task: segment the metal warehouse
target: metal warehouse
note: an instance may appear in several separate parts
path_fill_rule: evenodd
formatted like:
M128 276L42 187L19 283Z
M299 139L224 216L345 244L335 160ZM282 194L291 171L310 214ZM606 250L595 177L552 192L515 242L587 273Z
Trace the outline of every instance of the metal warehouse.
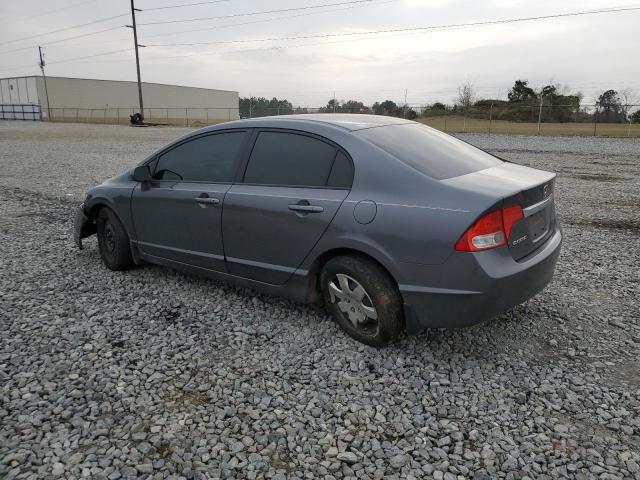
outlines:
M46 81L41 75L0 79L0 119L15 119L102 123L128 123L130 115L139 111L137 82L58 77L47 77ZM142 89L144 100L144 118L149 122L192 125L197 124L215 123L239 118L239 101L238 92L232 91L142 82Z

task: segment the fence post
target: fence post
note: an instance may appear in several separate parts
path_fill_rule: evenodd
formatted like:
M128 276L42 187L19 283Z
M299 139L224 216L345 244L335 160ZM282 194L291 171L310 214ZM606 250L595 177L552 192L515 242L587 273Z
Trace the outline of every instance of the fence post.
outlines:
M447 130L447 118L445 115L444 120L444 131L446 134Z
M466 117L467 119L466 114L467 116L466 111L463 118L463 133L466 133Z
M593 136L596 136L597 132L598 114L598 109L599 111L598 104L598 103L595 104L594 123L594 129Z
M106 120L107 108L105 108L103 112L103 124L106 124Z
M492 130L492 114L493 104L492 102L490 106L489 119L489 134L491 134Z
M188 126L188 108L185 108L185 126Z
M537 133L538 137L540 135L541 125L541 120L543 105L543 95L544 94L540 93L540 100L539 111L538 120Z
M630 114L629 119L629 121L627 133L627 137L630 137L631 133L631 127L633 119L633 118Z

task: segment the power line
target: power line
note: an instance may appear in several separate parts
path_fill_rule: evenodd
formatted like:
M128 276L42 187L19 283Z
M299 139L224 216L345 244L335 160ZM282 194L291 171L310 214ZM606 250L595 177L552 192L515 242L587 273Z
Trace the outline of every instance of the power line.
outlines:
M218 25L211 27L176 31L174 32L161 33L145 35L145 38L165 37L187 33L210 31L239 26L243 26L301 17L318 15L367 7L375 5L381 5L398 2L400 0L388 0L378 1L374 0L370 5L353 5L345 7L290 15L285 15L277 17L234 23ZM62 43L69 40L84 37L118 29L123 27L118 26L108 29L86 34L79 35L49 42L45 42L44 45L52 45ZM69 44L69 46L110 43L128 41L130 38L119 38L117 39ZM0 54L8 53L33 48L32 46L1 52Z
M127 51L131 51L131 48L122 49L105 52L94 54L78 57L67 59L59 60L51 62L48 62L48 65L73 62L79 60L109 55L113 54Z
M199 56L205 56L220 53L230 54L266 50L276 50L290 48L296 48L366 40L387 38L400 35L408 35L425 33L489 25L529 21L599 13L606 13L633 10L640 10L640 6L630 6L609 9L566 13L534 17L525 17L514 19L508 19L460 24L440 25L402 29L392 29L361 32L351 32L291 37L285 37L243 40L233 40L210 42L204 42L184 44L148 44L149 47L183 46L244 43L285 40L290 40L331 37L375 35L383 33L392 33L383 37L363 38L324 42L308 43L300 45L278 46L218 52L206 52L156 57L148 57L146 61L165 61L171 59ZM129 61L128 60L111 60L114 62Z
M123 28L125 27L121 25L118 26L83 34L76 35L62 39L48 42L43 42L42 45L48 46L64 42L64 41L91 36ZM0 55L20 51L31 49L36 47L38 45L32 45L30 46L22 47L10 50L0 52Z
M371 0L364 5L352 5L345 7L305 13L268 18L229 24L218 25L211 27L177 31L175 32L161 33L145 35L145 38L163 37L181 34L215 30L232 27L249 25L261 23L266 23L284 19L297 18L341 11L371 6L398 2L400 0L389 0L379 1Z
M197 6L212 4L216 4L229 2L235 0L212 0L208 1L204 1L192 3L172 5L166 6L147 8L143 9L143 11L152 11L170 9L186 7Z
M403 34L427 33L432 31L511 23L594 14L619 12L623 11L640 10L640 5L587 11L582 11L540 16L466 23L445 25L437 25L411 28L378 30L362 32L351 32L290 37L280 37L245 40L229 40L225 41L170 44L155 44L147 46L163 47L168 46L182 46L226 44L291 40L317 38L352 36L375 35L384 33ZM246 51L264 50L288 48L295 48L353 41L359 41L364 39L353 39L333 42L324 42L312 44L292 45L285 47L270 47L262 49L234 50L223 52L206 52L191 54L148 58L149 61L188 57L193 56L209 55L217 53L236 53ZM105 56L131 50L128 48L56 61L49 64L67 63L96 57ZM30 67L30 65L18 66L13 70ZM113 60L117 61L130 61L128 60Z
M86 1L79 2L63 7L50 10L43 12L36 15L32 15L26 18L20 19L12 22L17 22L28 21L48 15L55 13L73 8L90 3L93 3L100 0L84 0Z
M162 37L185 33L189 33L203 31L209 31L213 29L226 28L261 23L265 23L278 20L292 18L314 15L364 7L369 5L353 5L345 8L335 9L331 9L323 11L263 19L253 21L236 23L204 28L165 33L146 35L145 38ZM41 43L48 46L65 42L66 41L95 35L123 28L122 26L116 26L110 28L64 38L47 42ZM352 2L343 2L347 4L353 3L384 4L399 1L397 0L388 0L381 2L377 2L374 0L359 0ZM32 46L21 47L9 50L1 51L0 55L34 48L38 45L30 45ZM122 40L110 40L102 42L92 42L95 43L111 43ZM258 13L255 12L241 15L253 15ZM323 5L321 6L338 5L342 3L335 4ZM109 18L116 18L124 16L129 14ZM304 7L307 8L321 8L319 7ZM122 41L129 40L123 38ZM77 27L68 27L72 29ZM232 0L223 0L226 1L234 1ZM153 9L145 9L145 11ZM139 26L145 24L137 24Z
M29 36L11 40L3 42L0 42L0 45L8 44L39 37L61 32L96 24L111 20L128 16L130 14L126 13L125 14L117 15L100 19L85 23L55 30L47 32Z
M273 41L298 40L302 39L325 38L348 36L355 36L388 33L394 33L415 32L439 29L453 29L492 25L516 23L570 17L627 11L640 10L640 5L596 10L570 12L557 14L496 20L431 26L377 30L357 32L348 32L325 34L309 35L286 37L275 37L256 39L234 40L227 40L208 42L178 43L158 44L149 44L148 47L190 46L224 44L245 43Z
M516 19L509 19L461 24L439 25L401 29L393 29L362 32L349 32L333 34L325 34L308 36L286 37L246 40L233 40L213 42L204 42L193 44L159 44L146 46L171 46L213 44L226 44L256 42L280 40L287 40L362 35L367 35L384 33L405 34L425 33L433 31L464 28L487 25L519 22L562 17L633 10L640 10L640 6L635 7L630 6L601 10L574 12L534 17L524 17ZM221 53L234 53L287 48L294 48L364 40L362 39L354 39L352 40L342 40L334 42L324 42L312 44L292 45L285 47L274 47L229 51ZM131 50L123 49L53 62L49 64L62 63L108 55ZM161 60L165 61L169 59L208 55L222 52L203 52L199 53L148 58L147 61ZM129 61L128 60L114 60L114 62Z
M313 46L318 46L353 42L369 40L377 40L401 36L430 33L449 30L453 30L453 28L434 28L427 31L420 31L397 33L381 36L360 38L322 42L307 43L295 45L278 46L278 45L266 47L242 49L218 51L211 51L188 54L184 54L169 56L148 57L147 61L179 58L217 54L227 54L244 53L260 51L277 50L283 50ZM228 41L231 43L237 43L234 41ZM363 35L369 33L364 31ZM147 45L151 47L156 45Z
M200 21L248 16L260 15L265 14L304 10L327 7L342 5L364 3L369 3L374 0L353 0L350 1L319 5L314 5L302 7L295 7L283 9L250 12L209 17L201 17L188 19L159 21L155 22L140 23L139 26L159 25L163 24L180 23Z

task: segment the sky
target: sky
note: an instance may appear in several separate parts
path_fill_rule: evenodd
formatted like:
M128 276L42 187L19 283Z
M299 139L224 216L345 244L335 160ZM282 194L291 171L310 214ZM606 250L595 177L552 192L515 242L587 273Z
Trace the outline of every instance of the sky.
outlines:
M139 43L142 81L239 91L240 95L286 98L296 106L320 107L335 96L339 100L360 100L367 104L388 99L417 106L437 102L454 103L459 86L470 81L478 98L505 98L515 79L525 79L536 89L548 84L561 84L568 92L582 92L585 103L591 103L606 89L624 90L635 103L640 103L640 10L467 27L462 26L415 31L396 31L420 27L438 27L618 7L640 6L632 0L348 0L136 0ZM0 0L0 78L39 74L37 46L44 47L47 75L120 80L136 80L132 30L129 0Z

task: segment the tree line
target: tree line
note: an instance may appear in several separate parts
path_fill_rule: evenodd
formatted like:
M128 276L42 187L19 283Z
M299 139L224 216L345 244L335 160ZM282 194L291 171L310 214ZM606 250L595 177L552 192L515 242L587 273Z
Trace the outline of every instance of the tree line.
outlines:
M527 80L517 79L507 94L507 99L489 98L479 98L473 85L468 82L458 88L458 95L453 103L435 102L418 108L389 100L376 102L369 106L358 100L344 100L330 99L325 106L317 108L295 107L286 99L255 97L240 98L240 114L241 118L300 113L365 113L414 119L419 116L430 117L444 115L451 115L486 119L489 114L493 119L521 122L537 122L539 114L544 122L579 122L596 121L606 123L640 122L640 109L633 110L634 96L628 91L605 90L599 96L595 105L583 105L583 95L579 92L570 92L568 87L557 85L547 85L537 91L530 87Z

